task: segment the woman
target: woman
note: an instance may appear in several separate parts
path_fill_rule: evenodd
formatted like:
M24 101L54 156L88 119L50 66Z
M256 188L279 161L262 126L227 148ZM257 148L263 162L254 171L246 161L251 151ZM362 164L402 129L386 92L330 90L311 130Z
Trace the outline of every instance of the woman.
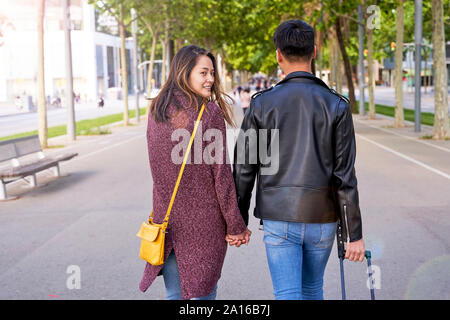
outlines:
M215 76L216 61L213 55L205 50L191 44L181 49L175 56L172 62L168 79L158 95L152 102L148 120L147 137L150 166L153 180L153 201L154 223L162 223L182 164L173 160L174 154L178 157L175 147L180 143L180 139L173 141L173 132L178 129L187 130L191 135L202 104L206 104L196 136L202 145L202 149L197 151L194 143L190 152L190 160L186 165L171 212L166 236L164 264L160 266L146 265L139 289L145 292L160 272L164 278L167 299L215 299L218 281L220 277L228 242L239 246L243 243L248 244L250 233L238 209L235 188L230 166L226 160L226 133L225 122L232 124L232 110L224 99L220 86L219 78ZM214 160L219 156L220 160L213 162L203 160L207 143L202 137L207 129L215 129L222 133L222 150L215 150ZM197 160L200 155L201 163Z

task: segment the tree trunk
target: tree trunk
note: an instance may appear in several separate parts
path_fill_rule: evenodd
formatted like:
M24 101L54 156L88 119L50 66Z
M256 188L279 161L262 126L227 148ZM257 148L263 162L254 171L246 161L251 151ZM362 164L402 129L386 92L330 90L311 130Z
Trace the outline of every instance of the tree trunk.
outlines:
M231 88L227 79L228 77L228 72L226 64L224 58L222 61L223 74L224 82L223 89L225 90L226 94L227 92L232 90L233 89L232 85ZM232 75L231 73L231 77L232 79Z
M168 72L170 72L170 66L175 55L175 43L173 39L170 39L168 42L168 61Z
M322 33L320 30L317 30L316 33L317 45L316 54L317 60L317 64L318 78L321 79L322 79L322 45L323 31Z
M73 88L73 77L72 60L72 56L70 16L70 0L64 0L63 3L64 24L65 46L65 59L66 81L66 98L67 106L66 104L67 116L67 138L72 141L76 141L76 126L74 104L74 100L72 96Z
M352 76L352 71L350 61L346 51L346 43L344 43L344 38L342 33L341 24L341 17L336 18L336 32L340 49L344 62L345 74L347 79L348 91L350 103L352 113L357 113L355 94L353 81Z
M217 60L217 66L218 70L215 73L217 78L217 76L218 76L220 80L220 84L225 93L227 92L227 82L225 64L223 60L223 53L220 53L216 52L218 53L213 53Z
M424 94L428 93L427 92L427 57L427 53L425 48L423 48L423 52L424 66Z
M44 66L44 26L45 4L45 0L40 0L38 4L38 19L37 24L38 38L37 45L38 43L37 54L38 58L37 69L37 100L38 122L38 133L42 149L43 148L47 148L48 144L47 139L47 123L46 104L45 89Z
M449 129L448 96L446 64L445 40L443 10L443 0L432 0L432 15L433 37L432 35L434 52L433 58L434 78L434 90L435 112L434 126L433 139L443 139L450 134Z
M249 80L248 72L249 71L245 70L243 71L242 72L242 76L243 74L242 79L243 79L242 84L247 84Z
M157 39L157 35L154 35L152 41L152 46L150 60L150 64L148 69L147 80L147 99L150 99L153 86L153 74L155 55L156 51ZM150 109L151 102L152 101L148 100L147 109L147 114L149 113Z
M335 39L334 46L334 53L336 64L336 77L335 75L336 83L336 90L338 93L342 93L342 77L340 76L342 71L342 68L340 50L336 41Z
M167 62L167 58L166 51L167 43L166 39L160 39L160 41L162 48L162 56L161 75L161 85L163 86L166 80L166 73L167 69L166 66Z
M368 85L369 97L369 119L375 119L375 112L374 93L375 85L373 65L374 61L373 60L373 29L368 28L367 32L368 52L368 73L369 81Z
M127 126L129 125L128 101L128 90L127 67L126 57L125 40L125 29L124 25L123 6L124 5L120 4L120 21L119 25L121 42L121 60L122 82L122 89L124 104L124 125Z
M395 58L395 74L394 78L395 84L395 119L394 126L398 128L399 127L404 127L403 95L403 72L402 67L403 55L404 21L404 11L403 4L404 0L400 0L400 4L396 9L396 35Z
M164 40L161 39L162 49L162 85L163 85L168 77L169 71L168 53L167 53L169 37L169 24L167 19L164 24Z
M329 58L329 68L330 72L329 77L329 86L334 89L335 89L335 82L336 68L335 53L334 48L335 44L334 40L334 36L331 30L328 34L328 38Z
M179 38L177 40L176 38L175 45L175 52L177 52L183 47L184 41L183 39Z
M231 72L231 90L233 90L234 89L236 85L235 81L235 77L234 75L235 73L233 69Z
M150 64L148 69L147 78L147 99L151 99L151 93L153 86L153 81L152 83L153 77L154 61L155 59L156 49L159 33L159 29L158 25L154 30L151 24L144 20L144 22L146 25L152 36L152 45L150 59ZM152 101L148 100L146 111L148 116L150 110L151 102Z

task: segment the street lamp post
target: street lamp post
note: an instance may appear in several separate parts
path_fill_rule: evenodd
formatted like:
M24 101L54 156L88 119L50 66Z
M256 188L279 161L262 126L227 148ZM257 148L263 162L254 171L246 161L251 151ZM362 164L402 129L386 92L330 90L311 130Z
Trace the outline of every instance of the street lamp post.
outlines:
M421 54L422 32L422 0L415 0L415 118L415 132L421 132L421 70Z
M364 85L364 73L365 75L364 68L364 17L363 12L362 5L358 5L358 18L359 22L358 29L359 51L359 62L358 66L359 72L359 115L365 115L365 108Z
M66 80L66 92L67 114L67 135L69 139L73 141L76 140L76 131L74 106L73 87L72 59L71 49L70 18L70 0L63 0L63 13L64 17L63 21L65 38L65 58Z
M139 99L138 76L138 61L137 52L138 48L137 41L137 34L138 28L137 24L136 11L135 9L131 9L131 15L133 20L132 25L133 48L133 68L132 66L133 74L134 89L136 101L135 103L136 115L136 121L138 124L140 120L139 107Z

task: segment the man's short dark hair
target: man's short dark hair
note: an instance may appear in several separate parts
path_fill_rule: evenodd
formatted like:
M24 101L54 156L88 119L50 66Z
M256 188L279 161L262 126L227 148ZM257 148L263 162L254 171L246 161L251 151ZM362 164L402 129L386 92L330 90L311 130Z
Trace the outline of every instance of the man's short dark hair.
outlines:
M280 24L277 28L273 36L273 40L276 48L280 50L284 57L289 61L306 61L310 60L314 52L315 40L315 35L314 28L302 20L287 20Z

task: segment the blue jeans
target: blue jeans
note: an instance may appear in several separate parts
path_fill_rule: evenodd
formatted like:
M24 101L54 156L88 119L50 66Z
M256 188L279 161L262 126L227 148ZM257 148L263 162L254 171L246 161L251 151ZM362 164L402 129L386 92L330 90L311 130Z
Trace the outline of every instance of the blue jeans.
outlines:
M269 220L264 220L264 241L266 248L266 253L274 290L275 300L323 300L323 278L325 269L333 244L336 231L337 223L303 223Z
M164 279L166 290L166 296L167 300L182 300L181 286L180 283L179 272L175 254L174 249L172 251L167 259L164 263L162 270L162 274ZM217 283L212 292L206 296L203 297L193 298L193 300L215 300L217 291Z

